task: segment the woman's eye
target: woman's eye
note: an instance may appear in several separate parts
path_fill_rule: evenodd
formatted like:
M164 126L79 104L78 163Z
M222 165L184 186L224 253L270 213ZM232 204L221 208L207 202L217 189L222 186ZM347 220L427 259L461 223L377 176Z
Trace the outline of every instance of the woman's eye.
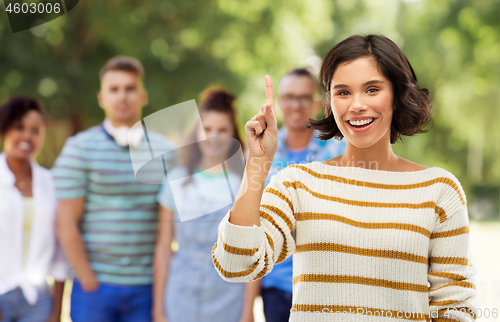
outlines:
M370 88L369 90L368 88L368 93L371 93L376 92L379 90L375 88Z
M350 94L346 91L341 91L343 92L338 92L337 95L344 96Z

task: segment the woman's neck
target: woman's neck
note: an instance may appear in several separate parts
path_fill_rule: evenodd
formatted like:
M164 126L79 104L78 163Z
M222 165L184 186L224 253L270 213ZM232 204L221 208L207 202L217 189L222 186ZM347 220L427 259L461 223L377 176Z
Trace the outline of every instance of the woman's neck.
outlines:
M383 144L380 141L370 147L366 148L358 148L351 144L347 143L346 150L344 154L340 156L339 160L340 166L359 167L376 170L394 171L401 159L401 158L395 155L390 144Z
M32 174L31 169L31 164L29 160L20 160L10 156L9 154L6 154L6 161L9 168L13 174L17 177L31 177Z

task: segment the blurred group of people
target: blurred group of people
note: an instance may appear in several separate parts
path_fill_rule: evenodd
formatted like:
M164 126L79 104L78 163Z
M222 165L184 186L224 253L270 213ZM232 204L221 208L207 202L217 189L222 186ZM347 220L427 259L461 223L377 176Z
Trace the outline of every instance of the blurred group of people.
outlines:
M149 100L143 84L144 71L140 62L130 57L114 57L104 66L100 74L101 86L97 101L106 114L103 122L68 139L50 172L38 165L35 159L43 144L47 123L41 104L35 99L27 97L12 97L0 109L0 135L3 146L0 163L0 322L60 321L64 281L72 277L71 317L74 322L152 321L157 322L240 322L253 321L254 299L261 294L267 322L288 321L292 302L292 257L275 266L263 279L245 284L225 282L218 274L212 261L212 249L217 239L219 222L233 205L227 205L223 191L228 185L239 188L242 176L238 169L229 167L226 173L213 165L217 155L223 160L233 152L228 148L219 152L209 145L211 137L235 139L244 150L236 119L235 96L220 88L207 90L199 109L201 119L190 132L199 141L185 149L183 155L168 154L164 158L166 174L185 178L180 196L176 199L167 179L163 184L147 184L137 181L129 150L132 146L146 160L151 157L149 143L174 151L176 146L167 138L149 133L148 139L130 132L130 128L141 120L141 111ZM278 133L278 146L266 184L272 175L288 165L325 160L343 154L346 142L337 140L320 141L317 131L305 126L308 120L322 111L322 104L315 77L306 69L293 69L280 80L278 102L283 118L283 126ZM179 220L179 208L195 219L185 221ZM165 173L160 169L147 175L164 177ZM47 276L54 277L53 290L47 284ZM174 252L172 245L174 240L178 246ZM205 209L220 209L210 213Z

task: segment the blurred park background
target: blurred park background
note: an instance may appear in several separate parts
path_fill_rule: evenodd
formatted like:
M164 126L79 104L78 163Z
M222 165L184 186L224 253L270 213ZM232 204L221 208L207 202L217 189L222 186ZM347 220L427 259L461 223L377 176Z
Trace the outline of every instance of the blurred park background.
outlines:
M499 258L495 267L490 260L494 245L500 245L500 201L500 93L499 86L500 64L500 0L286 0L192 0L188 1L114 0L84 0L67 14L41 26L13 34L2 3L0 6L0 103L12 95L23 94L38 96L43 102L50 117L50 126L45 146L38 159L39 163L50 168L68 136L101 122L104 114L97 104L99 85L98 72L105 62L115 54L134 56L143 62L146 71L145 86L149 93L149 105L142 111L145 116L172 105L198 97L200 92L210 84L220 84L238 96L237 104L242 135L244 123L255 114L265 99L264 74L270 74L276 85L280 77L292 68L309 66L317 72L323 56L339 41L353 34L377 33L386 35L398 44L413 65L421 86L430 89L434 110L433 123L426 127L430 132L403 139L404 143L393 145L398 155L424 165L441 167L455 174L465 188L471 221L471 239L483 245L471 248L483 252L474 256L484 262L485 283L496 286L493 297L496 304L500 303Z

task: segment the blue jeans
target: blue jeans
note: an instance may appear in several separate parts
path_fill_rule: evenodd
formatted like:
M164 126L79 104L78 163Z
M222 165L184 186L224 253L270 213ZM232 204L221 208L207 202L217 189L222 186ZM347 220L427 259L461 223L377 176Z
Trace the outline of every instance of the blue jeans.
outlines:
M38 289L38 298L35 304L31 305L27 302L20 288L14 289L6 293L0 295L0 308L1 316L3 316L2 322L46 322L52 311L52 298L47 285L45 285Z
M262 288L261 294L263 302L263 306L266 322L285 322L289 321L290 313L292 306L292 293L273 287L268 288Z
M126 286L101 283L97 290L90 292L85 292L82 287L79 281L75 279L73 283L73 287L71 297L71 310L70 315L73 322L152 322L152 317L151 313L152 307L152 285Z

